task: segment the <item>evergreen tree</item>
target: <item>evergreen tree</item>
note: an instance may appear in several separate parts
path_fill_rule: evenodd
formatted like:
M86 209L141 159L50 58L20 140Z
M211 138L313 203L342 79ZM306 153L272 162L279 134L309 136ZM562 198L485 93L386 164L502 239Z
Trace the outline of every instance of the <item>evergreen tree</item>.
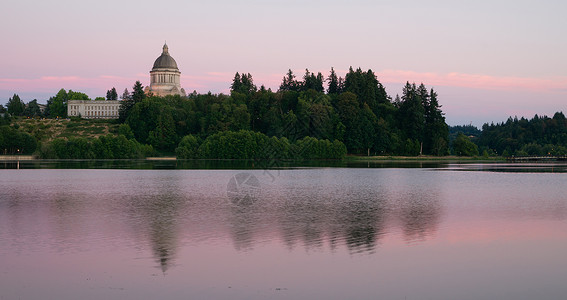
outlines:
M422 102L418 94L415 84L410 84L407 82L403 89L399 111L398 110L400 126L406 138L421 143L423 140L423 131L425 122L424 117L424 113L425 113Z
M340 77L339 76L338 87L338 92L336 93L340 94L344 92L345 92L345 82L344 78Z
M118 98L117 92L115 88L113 87L112 89L107 91L106 96L106 100L117 100Z
M241 92L247 95L253 93L257 91L257 88L253 83L252 75L249 73L245 74L242 74L241 79L242 86L241 88Z
M299 91L300 87L300 82L296 81L295 76L292 71L293 70L289 69L287 74L284 77L278 91Z
M7 111L10 115L15 116L22 116L24 112L25 108L25 104L23 102L17 94L14 94L13 97L9 98L9 100L7 104Z
M316 77L315 84L315 90L320 93L323 93L324 91L323 83L324 85L324 79L323 75L319 72L318 72Z
M169 151L173 151L178 142L177 137L175 130L175 123L172 114L172 108L169 106L164 106L162 110L157 119L157 123L155 129L149 132L148 140L151 145L158 149Z
M127 88L126 87L122 95L121 99L123 100L127 100L131 99L131 95Z
M143 90L143 87L140 81L136 81L133 87L133 91L131 95L126 88L123 94L123 99L119 108L119 122L124 123L128 117L131 111L135 104L141 102L145 98L145 94Z
M359 118L361 111L360 106L361 106L357 98L356 94L350 92L346 92L338 95L337 108L337 112L340 118L340 122L345 126L344 143L349 151L359 151L367 146L361 145L361 137L363 128L365 124L360 124L364 122L359 122Z
M331 72L328 78L327 77L328 84L327 94L338 94L339 92L339 80L333 68L331 68Z
M231 91L236 92L240 92L240 91L242 87L242 83L240 74L237 71L233 79L233 83L231 85Z
M323 84L323 77L321 73L319 73L316 75L308 70L306 68L306 72L303 78L303 82L300 86L300 90L302 91L306 91L310 89L312 89L318 92L322 92L324 91Z
M437 99L437 94L432 88L428 96L428 100L425 109L425 121L423 145L423 150L425 154L439 155L443 155L447 153L448 141L448 135L449 133L448 126L445 121L445 118Z
M248 95L257 91L257 88L253 83L252 75L250 73L246 74L244 73L241 75L237 72L234 77L233 82L231 86L231 91L233 92L237 92L246 95Z
M135 103L141 102L146 96L143 89L143 86L140 81L136 81L134 87L133 85L132 99L134 102Z
M361 104L366 103L376 115L380 115L379 104L390 104L390 99L385 90L382 84L378 81L376 76L373 71L369 69L367 72L363 72L360 67L355 71L350 67L345 79L344 86L344 90L356 94L360 100Z
M36 99L34 99L27 104L25 109L24 111L24 115L28 117L33 117L40 116L42 115L41 110L38 104Z

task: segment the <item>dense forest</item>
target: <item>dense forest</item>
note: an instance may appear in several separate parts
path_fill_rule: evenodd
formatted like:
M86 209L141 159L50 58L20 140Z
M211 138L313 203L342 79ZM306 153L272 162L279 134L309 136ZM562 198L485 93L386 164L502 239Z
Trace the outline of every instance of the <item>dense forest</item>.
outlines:
M505 122L494 124L484 124L482 128L482 133L476 142L482 150L492 153L504 156L549 155L567 155L567 120L562 112L556 112L553 117L535 115L531 120L523 118L511 117Z
M10 122L10 117L46 118L66 118L67 100L89 100L86 94L62 89L47 101L47 108L42 113L35 99L26 104L16 95L10 98L6 108L0 105L0 145L5 152L12 153L21 147L27 153L35 153L44 158L131 158L157 154L174 155L180 158L225 158L229 159L276 158L287 159L342 158L346 153L360 155L432 155L489 156L565 154L567 139L567 125L563 113L556 113L552 118L535 116L532 120L510 118L506 122L482 126L482 131L471 125L448 127L436 92L422 85L406 83L401 94L391 98L372 70L350 69L344 78L338 76L332 68L325 79L321 73L315 74L307 70L299 80L290 69L285 75L277 91L255 86L251 74L235 74L228 94L198 94L194 92L186 97L174 96L159 97L145 94L141 82L136 82L131 93L127 90L123 91L119 119L105 122L119 122L121 128L112 136L89 139L72 137L46 141L20 130ZM106 100L118 99L117 91L113 88L107 91Z
M135 85L133 94L125 100L120 112L120 121L130 126L138 142L150 144L158 150L168 153L174 150L184 136L191 135L205 142L208 137L221 132L237 132L242 130L260 133L268 137L284 138L292 144L307 137L330 142L338 141L345 144L348 153L367 155L444 155L449 153L448 129L434 90L428 90L424 85L406 84L401 95L392 100L371 70L365 72L360 69L355 70L351 68L344 79L337 76L333 69L325 80L321 73L315 74L306 70L302 80L298 80L291 70L284 76L278 91L274 92L262 86L257 89L250 74L235 74L230 95L198 94L194 93L185 98L175 96L161 97L147 96L142 93L140 84Z

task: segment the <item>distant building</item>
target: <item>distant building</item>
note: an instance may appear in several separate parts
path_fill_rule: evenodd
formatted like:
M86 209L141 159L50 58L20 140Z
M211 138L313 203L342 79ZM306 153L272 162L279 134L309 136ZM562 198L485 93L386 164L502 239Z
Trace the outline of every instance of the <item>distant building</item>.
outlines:
M162 54L156 59L150 72L150 85L145 88L146 95L150 93L156 96L177 95L186 96L185 90L180 86L180 73L176 61L170 56L167 44L164 44ZM119 116L119 109L121 101L117 100L68 100L68 117L81 117L87 119L117 119Z
M152 69L150 72L150 86L145 88L145 92L158 96L175 95L186 96L185 90L180 86L180 76L181 72L179 70L176 62L169 53L167 44L164 44L162 53L155 61Z
M117 100L68 100L68 109L67 113L69 117L81 117L87 119L117 119L119 116L119 109L121 101Z
M39 104L38 102L38 104L41 114L44 114L47 107L47 105L45 104Z

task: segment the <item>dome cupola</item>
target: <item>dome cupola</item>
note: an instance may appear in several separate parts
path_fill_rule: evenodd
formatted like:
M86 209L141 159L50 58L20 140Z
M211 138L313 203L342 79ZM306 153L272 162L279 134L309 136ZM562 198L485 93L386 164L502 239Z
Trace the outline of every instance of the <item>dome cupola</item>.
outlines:
M185 91L180 84L180 75L181 73L178 68L176 61L170 56L167 44L164 43L162 54L156 59L150 72L150 86L146 88L146 92L157 96L176 95L186 96Z
M170 55L168 51L168 47L167 44L164 44L162 53L155 61L153 65L153 69L178 69L178 67L176 61Z

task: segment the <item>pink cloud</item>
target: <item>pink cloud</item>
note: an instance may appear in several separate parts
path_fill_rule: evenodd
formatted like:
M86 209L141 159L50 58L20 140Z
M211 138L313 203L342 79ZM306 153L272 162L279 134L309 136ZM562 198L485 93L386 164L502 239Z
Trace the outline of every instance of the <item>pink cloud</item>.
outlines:
M134 82L139 79L132 77L123 77L104 75L96 77L62 76L43 76L39 78L26 79L16 78L0 78L0 90L11 91L15 93L31 92L50 93L54 94L61 88L68 90L70 89L87 93L90 97L103 96L107 89L115 87L119 90L126 87L130 90Z
M43 81L49 81L66 82L73 81L71 82L76 82L81 80L82 79L76 76L44 76L39 79Z
M501 90L526 89L534 91L547 92L551 92L564 91L567 86L567 77L538 78L495 76L478 74L450 73L443 74L435 73L395 70L386 70L376 73L381 82L400 83L405 83L406 81L419 83L423 82L427 85L446 86L462 87L478 89L497 89Z
M383 70L375 73L382 83L391 83L402 84L407 81L426 84L427 86L467 88L482 90L519 91L546 92L563 93L567 92L567 77L541 78L513 77L495 76L478 74L421 72L402 70ZM65 76L45 76L30 79L18 78L0 78L0 90L12 93L35 92L54 94L61 88L70 89L86 92L90 97L103 96L107 89L115 86L120 92L125 88L131 89L136 80L140 80L144 86L148 84L148 74L139 74L129 77L125 77L110 75L102 75L95 77ZM202 94L208 91L228 93L234 73L228 72L211 71L203 74L182 74L181 84L188 92L196 90ZM264 85L268 88L277 89L282 79L285 74L273 73L265 73L261 74L253 74L254 83L258 86ZM342 77L349 71L336 69L337 74ZM296 75L299 80L302 74L298 71Z

